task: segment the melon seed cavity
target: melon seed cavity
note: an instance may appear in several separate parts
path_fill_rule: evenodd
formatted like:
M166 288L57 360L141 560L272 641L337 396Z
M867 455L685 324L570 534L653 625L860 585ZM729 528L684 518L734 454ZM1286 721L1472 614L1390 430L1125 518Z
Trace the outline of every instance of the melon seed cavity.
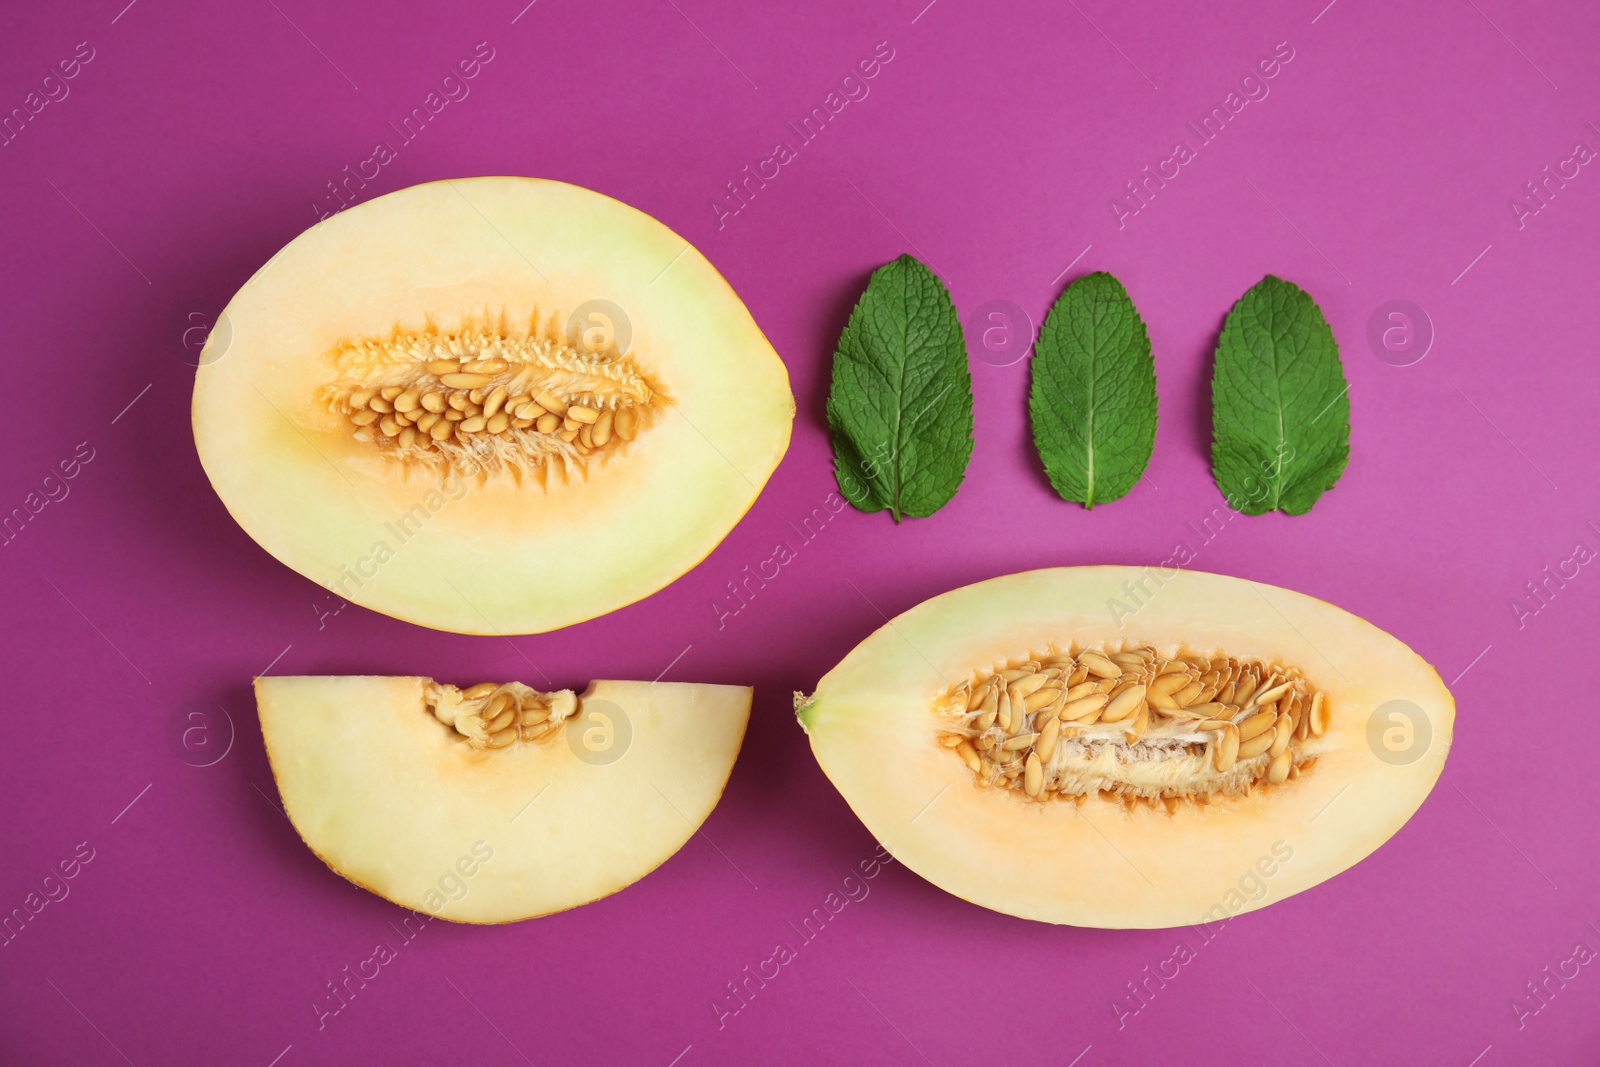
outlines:
M605 455L621 451L645 429L667 401L659 386L648 379L634 360L613 350L587 350L567 342L553 319L519 337L502 326L446 332L396 332L388 338L346 341L333 355L333 376L322 395L330 410L347 421L351 436L396 461L444 471L469 463L484 473L542 474L550 468L581 469Z
M476 684L465 689L430 681L425 688L424 699L426 707L439 722L454 729L466 745L479 750L504 750L519 742L543 742L555 736L567 720L577 713L579 705L576 694L570 689L544 694L518 682Z
M1249 795L1257 785L1276 786L1301 775L1315 763L1314 744L1328 729L1330 709L1323 693L1313 688L1297 667L1221 655L1162 655L1149 645L1016 658L946 689L934 703L943 724L938 741L966 764L979 784L1012 790L1039 801L1105 794L1128 801L1161 801L1170 813L1183 801L1205 803L1216 796Z

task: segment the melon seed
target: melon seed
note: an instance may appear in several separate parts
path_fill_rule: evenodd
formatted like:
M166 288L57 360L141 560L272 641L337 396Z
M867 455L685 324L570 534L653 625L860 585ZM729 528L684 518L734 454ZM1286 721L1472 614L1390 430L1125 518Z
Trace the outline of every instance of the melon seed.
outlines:
M599 417L593 427L592 435L595 446L604 446L610 439L612 433L616 411L607 409L600 413Z
M1262 712L1252 715L1238 723L1241 742L1248 741L1271 728L1276 720L1275 714L1271 712Z
M1115 697L1107 706L1101 716L1101 721L1110 722L1120 721L1145 708L1145 686L1135 685Z
M1224 729L1215 744L1215 766L1217 771L1224 773L1231 770L1237 760L1240 742L1237 727L1230 723Z
M1268 751L1274 739L1274 734L1269 732L1260 734L1247 740L1241 739L1239 750L1239 759L1249 759Z
M1052 704L1057 697L1061 695L1059 690L1051 689L1039 689L1024 698L1025 709L1029 712L1038 712Z
M1105 656L1091 651L1087 651L1079 655L1078 662L1092 674L1104 678L1119 678L1122 673L1122 668Z

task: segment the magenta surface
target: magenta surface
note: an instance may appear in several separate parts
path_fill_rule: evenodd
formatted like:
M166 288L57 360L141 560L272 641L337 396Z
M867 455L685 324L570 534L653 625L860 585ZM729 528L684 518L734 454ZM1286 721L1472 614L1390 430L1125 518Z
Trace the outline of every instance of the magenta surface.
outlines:
M639 1063L1140 1064L1160 1061L1429 1064L1593 1063L1600 1032L1600 910L1591 675L1600 618L1596 315L1600 8L1575 3L1329 4L970 4L495 3L326 5L290 0L232 6L115 1L8 7L0 16L0 113L11 114L0 151L4 356L12 380L0 511L24 510L3 537L5 737L0 747L0 915L28 912L0 938L0 1063L17 1064ZM559 633L506 640L442 635L333 601L250 542L211 492L193 451L183 334L324 210L349 167L351 200L445 176L525 173L580 183L641 207L692 240L730 280L789 366L799 407L792 450L748 516L701 566L647 601ZM1045 564L1159 563L1183 543L1202 568L1300 589L1370 618L1434 662L1460 702L1455 747L1438 788L1414 819L1374 856L1323 886L1213 931L1118 932L1046 927L987 912L943 893L896 864L847 884L876 845L817 769L789 702L890 614L965 582ZM636 677L755 684L757 701L742 759L705 831L641 884L571 913L500 929L431 924L407 941L398 909L341 881L307 851L280 812L247 686L255 673L425 673L456 679L526 675L530 661L559 682ZM902 524L844 509L812 536L798 532L835 489L822 413L832 345L871 268L909 250L941 272L965 318L1007 300L1036 324L1067 279L1100 268L1121 277L1150 325L1163 404L1152 466L1128 498L1089 513L1052 496L1028 444L1022 350L970 328L978 440L964 489L938 516ZM1209 356L1227 307L1268 271L1308 288L1328 314L1352 385L1353 455L1344 479L1307 516L1203 521L1222 505L1207 465ZM187 708L221 705L232 749L206 767L170 739ZM1368 342L1369 321L1390 301L1407 301L1420 344ZM741 605L727 590L787 542L796 557ZM396 130L433 92L440 107L410 140ZM1216 107L1228 122L1207 144L1189 127ZM809 142L789 124L843 103ZM1277 49L1274 77L1240 82ZM477 50L476 77L445 82ZM841 83L876 53L874 77Z

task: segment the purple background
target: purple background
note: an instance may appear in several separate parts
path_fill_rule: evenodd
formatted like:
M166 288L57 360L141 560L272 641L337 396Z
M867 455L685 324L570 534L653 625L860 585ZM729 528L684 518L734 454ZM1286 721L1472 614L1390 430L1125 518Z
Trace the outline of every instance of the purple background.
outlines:
M1509 199L1596 133L1600 8L1484 0L1389 6L1354 0L1124 8L1114 3L737 5L688 0L342 6L283 0L229 6L116 1L8 7L0 16L0 111L16 107L83 40L94 57L1 152L4 357L14 376L0 511L22 506L82 441L94 456L0 551L8 728L0 753L0 914L20 906L82 841L95 856L0 952L0 1063L680 1063L1081 1064L1236 1061L1268 1049L1283 1063L1586 1064L1600 1039L1600 967L1586 966L1533 1001L1524 986L1600 939L1592 691L1600 586L1592 565L1517 616L1526 584L1600 538L1593 364L1600 173L1586 166L1519 228ZM582 183L642 207L694 242L729 279L789 365L799 409L792 450L749 515L702 565L648 601L559 633L505 640L437 634L351 606L330 617L324 591L273 561L233 524L203 478L187 423L192 372L177 339L188 311L216 306L326 205L327 183L358 162L482 40L495 58L358 196L447 176L529 173ZM1217 931L1119 932L1046 927L979 910L890 865L809 944L794 930L876 847L815 765L789 703L889 614L962 583L1043 564L1158 563L1182 540L1199 549L1195 566L1304 590L1368 617L1434 662L1460 702L1455 749L1434 796L1390 843L1346 875ZM700 834L657 872L618 896L565 914L500 929L434 924L402 947L398 909L339 880L306 850L279 811L247 685L259 673L423 673L454 679L528 675L530 661L562 683L635 677L755 684L751 731L725 797ZM1150 471L1128 498L1089 513L1052 496L1027 443L1025 362L994 367L971 328L978 442L963 490L937 517L903 524L846 509L804 547L794 528L835 489L821 417L832 344L870 269L909 250L944 274L965 317L990 300L1012 301L1037 323L1066 280L1096 268L1117 273L1149 322L1163 401ZM1354 454L1342 482L1305 517L1237 518L1203 546L1190 527L1221 505L1206 457L1209 355L1226 308L1267 271L1300 282L1327 312L1351 382ZM1283 40L1295 57L1213 142L1121 227L1108 203ZM882 41L894 52L869 89L720 227L713 203ZM1438 336L1420 363L1391 366L1365 340L1374 309L1397 298L1423 307ZM238 736L220 762L191 767L168 739L174 721L193 705L223 707ZM382 942L398 955L319 1030L313 1000ZM720 627L714 603L783 540L798 556ZM1183 942L1195 957L1121 1025L1112 1003ZM734 1015L712 1005L783 940L799 952Z

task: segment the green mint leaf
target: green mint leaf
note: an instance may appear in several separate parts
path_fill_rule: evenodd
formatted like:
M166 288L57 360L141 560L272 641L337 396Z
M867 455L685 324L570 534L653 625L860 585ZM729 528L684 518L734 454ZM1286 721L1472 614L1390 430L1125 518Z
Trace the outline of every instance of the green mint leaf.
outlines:
M1157 395L1151 347L1146 327L1122 284L1109 273L1095 272L1073 282L1060 295L1044 321L1032 360L1029 408L1035 444L1053 489L1063 498L1091 507L1123 497L1140 479L1152 454L1157 417Z
M1320 309L1311 296L1292 283L1269 275L1243 295L1229 312L1218 342L1212 386L1213 426L1212 464L1215 480L1232 508L1250 515L1278 509L1292 515L1307 513L1321 494L1335 484L1347 463L1350 434L1348 388L1335 339Z
M827 410L835 457L835 472L843 496L858 509L871 513L887 509L898 524L902 516L928 517L950 500L961 484L973 446L973 399L965 345L957 312L944 285L926 266L907 254L874 271L839 340L834 358Z

